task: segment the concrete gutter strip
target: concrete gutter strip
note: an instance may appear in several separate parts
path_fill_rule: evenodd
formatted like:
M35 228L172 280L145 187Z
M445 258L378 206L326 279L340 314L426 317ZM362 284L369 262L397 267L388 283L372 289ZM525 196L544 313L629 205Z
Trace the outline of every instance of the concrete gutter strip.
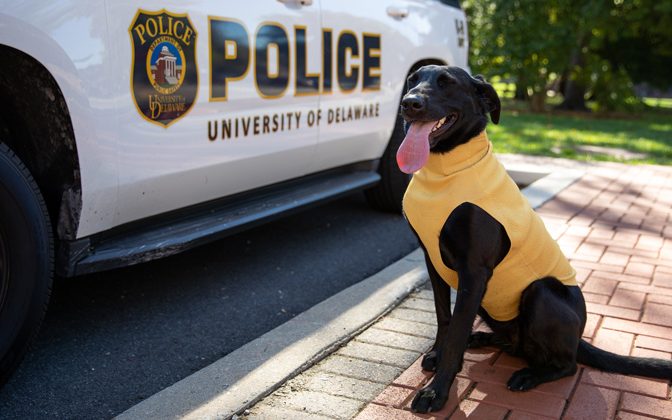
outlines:
M285 381L321 359L391 309L413 290L425 282L427 278L422 251L418 249L375 275L340 292L210 365L154 395L119 415L116 419L228 418L250 406L273 391Z
M530 184L521 191L534 210L539 207L579 179L586 173L586 169L592 165L588 163L573 161L565 159L531 157L527 156L502 154L497 156L516 183Z
M548 175L532 183L523 190L523 193L528 200L532 208L536 209L555 196L558 192L563 190L582 177L585 172L578 170L571 170L566 170L552 172Z

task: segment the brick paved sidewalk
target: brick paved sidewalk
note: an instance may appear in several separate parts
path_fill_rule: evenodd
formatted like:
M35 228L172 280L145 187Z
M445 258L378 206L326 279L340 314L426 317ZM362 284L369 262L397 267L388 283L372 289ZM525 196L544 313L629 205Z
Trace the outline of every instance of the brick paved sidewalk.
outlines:
M575 376L543 385L530 392L516 393L507 390L505 384L511 374L524 365L522 361L492 349L471 350L465 356L464 368L455 381L449 400L441 412L420 416L408 411L414 392L430 379L431 374L420 370L421 354L430 347L436 330L431 290L426 289L414 293L391 312L335 353L287 383L246 413L249 419L327 419L331 418L384 419L434 418L519 419L565 418L570 419L672 419L670 382L603 373L582 366ZM587 302L588 319L583 338L598 346L617 353L671 359L672 352L672 168L607 164L586 167L586 175L538 209L548 228L574 266ZM476 328L484 328L477 319Z
M584 177L537 210L575 268L587 302L588 319L583 338L602 348L622 354L670 359L672 354L672 169L648 166L607 165L590 169ZM519 419L530 418L611 419L672 418L672 405L669 381L654 380L603 373L583 366L574 377L543 385L533 391L516 394L507 390L505 384L512 372L526 365L521 361L493 349L467 352L463 368L452 389L449 401L441 412L432 414L437 418ZM429 380L430 374L421 372L418 360L359 413L358 419L399 419L427 417L414 415L407 409L416 390Z

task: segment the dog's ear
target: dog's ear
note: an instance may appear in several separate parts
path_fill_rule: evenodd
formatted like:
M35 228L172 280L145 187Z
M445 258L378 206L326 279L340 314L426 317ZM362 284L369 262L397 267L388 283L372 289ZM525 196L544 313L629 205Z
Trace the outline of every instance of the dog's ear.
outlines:
M476 75L472 77L472 82L478 94L480 99L484 105L486 110L490 113L490 116L493 123L498 124L500 116L501 106L500 100L495 90L491 84L487 83L482 75Z

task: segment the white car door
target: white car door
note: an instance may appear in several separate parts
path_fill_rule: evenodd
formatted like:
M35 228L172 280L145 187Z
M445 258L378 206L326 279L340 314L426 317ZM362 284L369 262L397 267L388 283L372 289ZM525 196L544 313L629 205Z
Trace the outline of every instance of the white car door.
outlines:
M119 206L115 225L301 176L309 170L316 149L317 124L309 125L309 113L317 111L320 89L310 75L320 69L320 55L305 52L320 46L320 19L318 2L263 0L244 2L219 0L169 1L148 0L140 5L134 2L107 2L109 32L117 47L117 95L109 99L116 102L117 135L117 155L119 172Z
M445 5L435 0L322 0L322 22L327 63L332 69L323 92L320 108L324 117L319 130L318 156L315 165L315 169L324 169L352 162L379 158L383 153L393 130L407 73L415 63L425 60L466 67L466 43L458 35L459 23L464 29L464 15L462 11Z
M399 83L394 83L392 75L383 71L387 43L393 43L395 37L382 18L385 12L382 1L322 0L322 19L324 68L329 69L324 73L321 103L322 120L320 124L318 158L315 162L315 169L325 169L380 156L394 124L398 98L394 90L399 88Z

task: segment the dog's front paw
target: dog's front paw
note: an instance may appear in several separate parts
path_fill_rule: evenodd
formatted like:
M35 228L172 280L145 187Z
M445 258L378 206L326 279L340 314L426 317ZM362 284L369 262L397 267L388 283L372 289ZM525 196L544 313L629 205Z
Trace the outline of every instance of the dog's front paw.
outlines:
M507 388L512 391L526 391L531 389L535 387L541 383L539 375L534 372L531 368L523 368L513 373L511 377L507 383Z
M445 403L447 399L447 395L446 393L436 389L436 387L431 384L417 392L411 405L411 411L418 413L426 413L439 411Z
M425 354L422 360L421 365L422 369L426 371L436 371L439 361L439 352L436 350L431 350Z

